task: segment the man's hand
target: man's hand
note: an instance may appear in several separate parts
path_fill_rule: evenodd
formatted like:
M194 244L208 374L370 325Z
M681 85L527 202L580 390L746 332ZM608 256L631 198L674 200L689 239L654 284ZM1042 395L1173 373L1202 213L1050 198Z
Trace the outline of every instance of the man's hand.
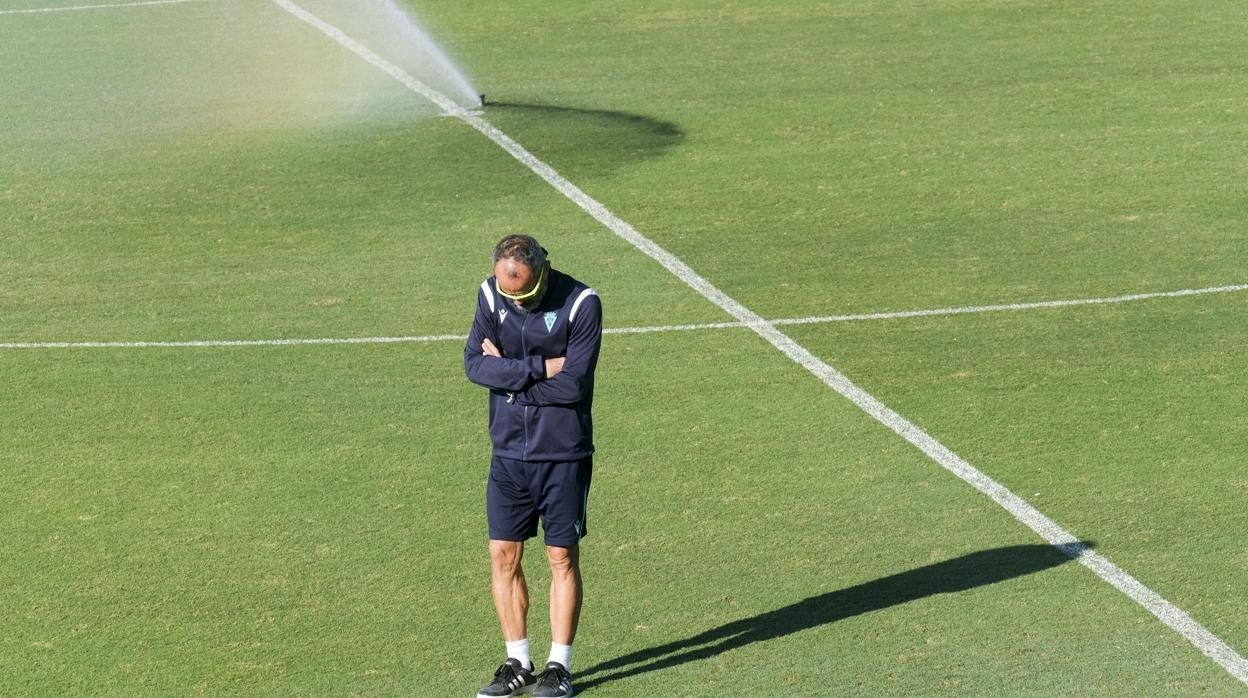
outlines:
M552 378L562 370L565 362L565 357L556 357L545 359L546 377L547 379Z
M552 357L544 360L545 364L546 378L548 379L553 377L561 371L565 362L565 357ZM483 356L490 356L498 358L502 358L501 352L493 343L490 339L487 338L482 341L481 347Z

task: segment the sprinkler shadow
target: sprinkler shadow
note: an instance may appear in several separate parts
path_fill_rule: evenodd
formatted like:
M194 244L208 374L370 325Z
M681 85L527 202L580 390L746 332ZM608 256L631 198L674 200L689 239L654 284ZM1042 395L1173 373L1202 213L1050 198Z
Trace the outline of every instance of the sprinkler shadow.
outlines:
M522 121L516 128L525 147L543 159L551 158L561 165L584 165L600 169L604 166L655 156L684 142L685 133L676 123L628 112L510 101L487 100L485 111L491 117L508 119L513 116Z
M955 593L1043 571L1063 564L1094 547L1093 543L1083 542L1069 546L1023 545L985 550L809 598L788 606L752 617L731 622L684 639L637 651L590 667L577 675L577 691L582 692L612 681L705 659L754 643L768 641L858 615L899 605L938 594Z

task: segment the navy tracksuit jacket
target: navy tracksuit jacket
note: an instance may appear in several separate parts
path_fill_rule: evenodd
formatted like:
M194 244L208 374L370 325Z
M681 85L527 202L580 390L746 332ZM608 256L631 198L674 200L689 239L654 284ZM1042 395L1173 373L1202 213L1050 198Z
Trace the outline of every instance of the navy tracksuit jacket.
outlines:
M539 306L528 312L497 293L494 276L481 283L474 322L464 351L465 372L470 380L489 389L489 428L495 456L522 461L569 461L587 459L593 452L591 409L594 389L594 374L600 350L602 326L601 303L594 290L567 275L550 268L546 283L550 284ZM545 379L545 358L566 357L562 370L552 378ZM488 337L500 351L504 358L483 356L480 344Z

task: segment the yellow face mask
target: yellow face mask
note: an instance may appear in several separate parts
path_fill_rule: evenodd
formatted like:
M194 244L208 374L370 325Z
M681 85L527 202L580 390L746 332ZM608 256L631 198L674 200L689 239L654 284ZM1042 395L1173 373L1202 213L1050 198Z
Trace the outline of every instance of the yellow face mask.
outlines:
M517 294L513 294L506 291L496 283L496 287L499 294L504 297L514 301L520 303L533 299L540 293L546 272L547 265L543 265L536 282L533 287L529 291Z

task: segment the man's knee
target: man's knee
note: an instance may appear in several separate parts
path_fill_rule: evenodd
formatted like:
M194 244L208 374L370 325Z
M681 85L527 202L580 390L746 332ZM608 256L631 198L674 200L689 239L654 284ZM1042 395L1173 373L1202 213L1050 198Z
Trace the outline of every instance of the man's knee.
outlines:
M552 546L547 546L546 551L552 572L557 573L574 574L579 571L579 546L575 545L570 547Z
M489 540L489 551L492 567L497 571L505 573L515 573L520 567L523 554L523 542L515 541Z

